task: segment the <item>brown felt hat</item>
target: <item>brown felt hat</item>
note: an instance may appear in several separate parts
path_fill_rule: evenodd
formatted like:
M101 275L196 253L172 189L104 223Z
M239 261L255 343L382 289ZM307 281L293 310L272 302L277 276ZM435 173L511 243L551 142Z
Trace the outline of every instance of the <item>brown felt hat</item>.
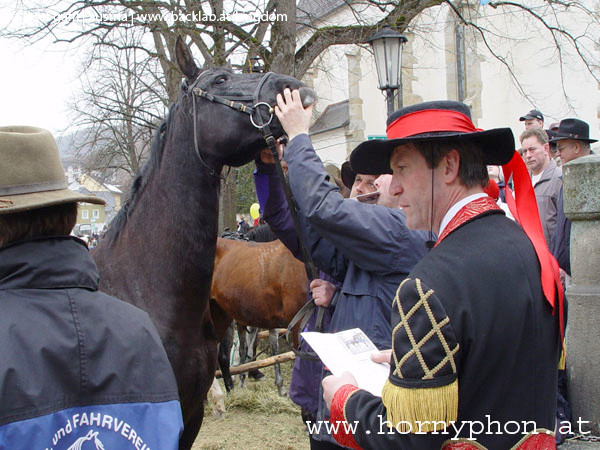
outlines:
M72 202L84 202L105 205L105 201L99 197L82 194L67 189L67 182L60 159L57 145L51 133L44 129L27 126L7 126L0 128L0 197L0 214L7 214Z

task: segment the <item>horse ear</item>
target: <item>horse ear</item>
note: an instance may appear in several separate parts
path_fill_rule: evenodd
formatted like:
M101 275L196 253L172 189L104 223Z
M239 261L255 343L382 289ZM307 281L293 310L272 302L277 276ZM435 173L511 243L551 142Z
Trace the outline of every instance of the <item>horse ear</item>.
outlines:
M196 65L190 50L183 40L181 36L178 36L176 41L175 50L177 62L181 70L188 80L194 80L201 71Z

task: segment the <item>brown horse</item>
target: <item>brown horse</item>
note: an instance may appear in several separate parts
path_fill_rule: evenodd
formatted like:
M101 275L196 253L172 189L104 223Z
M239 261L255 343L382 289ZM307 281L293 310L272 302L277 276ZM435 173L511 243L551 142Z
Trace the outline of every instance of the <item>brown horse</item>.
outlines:
M149 159L132 184L130 198L110 225L106 236L93 251L100 273L100 289L133 304L148 312L157 327L177 379L185 429L179 443L182 450L191 448L203 420L203 405L215 371L218 340L209 309L209 300L216 244L220 175L223 165L241 165L251 160L266 145L262 133L253 123L268 122L270 113L264 106L251 109L251 115L243 112L259 102L274 106L276 94L287 88L299 88L306 105L314 101L314 94L294 78L271 74L237 74L225 69L199 70L188 47L178 38L175 51L179 66L186 78L181 87L177 101L170 109L168 117L155 134ZM271 127L275 138L284 134L281 126L274 118ZM242 101L246 107L237 110L229 105Z
M211 294L222 311L221 313L213 311L217 330L224 335L227 327L234 318L239 325L270 329L285 328L306 301L308 281L303 263L296 259L286 247L278 240L270 242L253 242L218 238ZM283 381L278 371L276 371L276 381L280 394L284 395ZM276 350L277 334L271 333L270 337L272 350ZM246 340L240 335L241 359L246 355L242 347ZM224 380L226 375L223 369Z

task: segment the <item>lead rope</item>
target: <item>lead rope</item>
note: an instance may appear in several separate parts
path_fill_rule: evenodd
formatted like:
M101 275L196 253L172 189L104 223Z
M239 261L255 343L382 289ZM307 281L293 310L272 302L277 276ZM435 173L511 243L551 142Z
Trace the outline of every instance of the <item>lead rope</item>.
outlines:
M266 124L262 125L262 118L259 111L257 119L264 138L268 146L275 161L276 170L282 184L283 189L288 205L293 224L296 230L298 241L308 278L311 281L317 278L317 272L313 261L306 248L302 235L297 214L298 208L289 184L283 171L277 150L275 140L269 126L270 121ZM295 347L293 340L295 334L299 343L299 334L304 328L309 320L312 316L316 307L317 309L317 316L315 326L316 332L321 332L325 308L316 305L311 294L308 302L298 311L288 325L286 332L286 340L295 354L300 358L317 361L321 359L313 352L306 352ZM294 328L299 321L299 325L294 333ZM257 97L259 89L257 89Z
M299 245L309 281L311 281L317 278L316 268L312 259L305 246L300 229L297 213L297 206L290 187L284 173L279 158L274 138L268 125L262 128L266 140L272 155L273 155L277 172L281 181L292 219L298 238ZM313 314L316 307L317 309L317 316L315 324L315 331L321 332L325 308L315 304L314 299L311 295L307 303L297 312L288 325L286 332L286 340L296 355L302 358L316 361L321 359L313 352L306 352L296 347L293 341L294 335L299 343L299 333L303 330ZM294 333L295 326L299 323Z

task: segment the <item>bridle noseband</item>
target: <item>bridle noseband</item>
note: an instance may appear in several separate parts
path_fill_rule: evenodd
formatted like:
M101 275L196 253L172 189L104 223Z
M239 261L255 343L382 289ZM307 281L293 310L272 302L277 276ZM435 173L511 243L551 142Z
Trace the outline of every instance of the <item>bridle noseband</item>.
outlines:
M259 101L260 92L264 84L273 73L269 71L263 75L256 88L252 97L248 96L221 96L212 94L196 86L202 77L202 72L188 89L192 92L193 96L192 100L193 110L194 143L196 152L201 162L209 171L210 175L215 176L221 179L226 178L221 176L203 160L198 144L196 116L196 97L203 98L211 102L221 104L229 107L237 111L248 114L251 122L254 127L261 130L265 139L271 134L269 127L274 115L274 109L268 103ZM264 123L258 107L266 107L270 115L268 121ZM252 102L252 106L249 106L240 102ZM256 114L257 121L253 120Z

